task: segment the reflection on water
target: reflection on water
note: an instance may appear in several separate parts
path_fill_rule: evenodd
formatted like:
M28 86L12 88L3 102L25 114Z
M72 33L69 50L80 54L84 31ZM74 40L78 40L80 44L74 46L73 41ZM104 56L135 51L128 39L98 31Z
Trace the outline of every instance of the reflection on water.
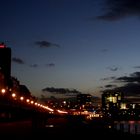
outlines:
M120 130L124 132L126 132L132 134L140 134L140 121L115 121L114 124L114 128L118 130Z
M49 128L47 127L51 128L49 127L54 127L54 125L45 125L45 127Z

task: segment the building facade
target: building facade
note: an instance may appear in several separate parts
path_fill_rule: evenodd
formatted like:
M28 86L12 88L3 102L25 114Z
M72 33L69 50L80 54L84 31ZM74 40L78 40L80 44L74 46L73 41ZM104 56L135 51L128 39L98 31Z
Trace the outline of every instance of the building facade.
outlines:
M9 85L10 84L9 81L10 83L11 73L11 48L5 47L7 46L2 43L0 43L0 70L3 75L4 75L5 81L6 83L4 84Z
M122 93L120 92L106 91L108 92L104 92L102 95L102 110L104 115L108 117L117 117L117 116L119 113L121 106L122 103L124 98Z

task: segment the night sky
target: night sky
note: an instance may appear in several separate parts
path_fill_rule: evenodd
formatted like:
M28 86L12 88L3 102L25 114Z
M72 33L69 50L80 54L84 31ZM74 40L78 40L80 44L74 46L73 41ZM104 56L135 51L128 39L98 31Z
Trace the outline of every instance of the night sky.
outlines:
M70 91L77 93L79 92L84 93L90 93L91 95L100 97L103 90L110 89L120 89L130 96L139 96L140 92L140 14L140 1L136 0L0 0L0 41L5 42L6 46L12 48L12 54L11 75L17 78L21 83L27 86L33 95L38 96L43 94L47 96L52 95L58 97L62 96L58 91L69 91L62 94L68 97Z

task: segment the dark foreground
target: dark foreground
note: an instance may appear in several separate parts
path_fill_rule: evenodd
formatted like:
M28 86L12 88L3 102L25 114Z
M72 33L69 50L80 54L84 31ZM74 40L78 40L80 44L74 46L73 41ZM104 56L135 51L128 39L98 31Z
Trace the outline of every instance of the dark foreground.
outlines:
M39 127L33 127L32 121L30 120L25 120L12 122L0 123L0 139L10 139L15 140L15 139L19 140L24 139L24 140L33 139L43 140L60 139L71 140L78 139L82 139L89 140L87 139L93 140L98 138L99 139L128 139L126 138L132 139L136 139L140 138L140 136L138 135L132 135L116 131L113 130L113 129L102 126L100 122L94 121L90 122L90 123L78 121L76 120L68 121L67 119L63 118L57 118L53 119L48 119L48 120L43 128Z

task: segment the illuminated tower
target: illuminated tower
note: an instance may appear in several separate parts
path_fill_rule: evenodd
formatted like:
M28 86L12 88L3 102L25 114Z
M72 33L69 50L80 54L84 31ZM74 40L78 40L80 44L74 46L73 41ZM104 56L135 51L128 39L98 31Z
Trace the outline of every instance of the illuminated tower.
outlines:
M123 102L124 98L122 92L119 92L115 91L117 92L113 91L115 92L111 91L110 92L108 91L107 91L103 93L102 96L102 105L103 113L108 116L117 116L119 111L120 111L121 103Z
M3 43L0 43L0 70L3 75L4 75L5 81L6 83L4 84L9 85L10 80L11 76L11 48L5 47L7 46Z

